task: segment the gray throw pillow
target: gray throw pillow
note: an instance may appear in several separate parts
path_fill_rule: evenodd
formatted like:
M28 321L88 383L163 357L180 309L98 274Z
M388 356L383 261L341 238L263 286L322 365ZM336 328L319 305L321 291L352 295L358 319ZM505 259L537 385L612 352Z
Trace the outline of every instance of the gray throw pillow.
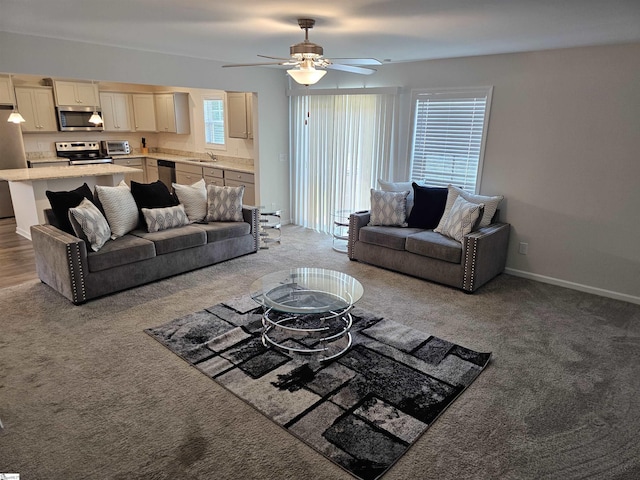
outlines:
M448 215L443 224L438 226L434 231L454 239L461 243L464 236L470 233L473 229L484 208L484 204L478 204L467 201L459 195L455 201Z
M182 226L190 224L187 216L183 204L175 206L150 209L144 208L141 209L149 232L154 232Z
M209 184L207 187L207 214L206 221L234 221L239 222L243 221L242 209L242 205L244 186L231 187L227 185L223 187Z
M184 205L184 209L188 217L190 222L198 222L204 220L207 214L207 195L206 182L202 179L191 185L184 185L173 183L171 184L180 203Z
M76 236L84 240L89 243L92 250L96 252L108 241L111 235L111 231L108 223L100 211L92 202L85 198L77 207L70 208L68 212L69 220Z
M479 204L484 204L484 211L480 220L479 227L489 226L500 202L505 197L501 195L497 196L489 196L472 194L452 185L448 185L448 192L447 201L443 215L438 226L439 229L446 220L453 205L458 196L460 196L468 202Z
M397 192L387 192L380 190L371 189L371 199L370 220L369 225L392 226L400 226L407 227L406 218L407 218L406 211L407 196L409 195L409 191Z
M120 237L137 228L139 220L139 214L137 205L126 183L123 181L117 186L113 187L96 185L95 189L97 198L101 204L110 227L113 239Z
M413 208L414 204L414 193L411 181L403 182L391 182L380 179L377 180L381 190L388 192L398 192L409 191L409 195L407 197L406 216L409 217Z

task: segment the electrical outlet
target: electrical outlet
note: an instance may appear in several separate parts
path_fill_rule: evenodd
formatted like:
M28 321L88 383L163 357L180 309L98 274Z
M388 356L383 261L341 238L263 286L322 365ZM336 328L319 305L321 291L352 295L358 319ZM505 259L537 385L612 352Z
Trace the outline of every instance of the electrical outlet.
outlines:
M524 242L520 242L519 245L519 253L523 255L527 255L528 253L528 243Z

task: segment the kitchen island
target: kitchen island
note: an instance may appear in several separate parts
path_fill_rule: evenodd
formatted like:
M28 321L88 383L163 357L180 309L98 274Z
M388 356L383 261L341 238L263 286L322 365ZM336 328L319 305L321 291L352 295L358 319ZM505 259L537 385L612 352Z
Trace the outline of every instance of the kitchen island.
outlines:
M0 180L8 181L16 222L16 233L31 240L30 227L33 225L46 223L44 211L50 207L45 191L67 191L75 189L85 183L93 190L95 185L114 186L124 179L124 174L140 172L140 169L112 164L95 164L91 165L67 166L51 166L47 167L4 170L0 170Z

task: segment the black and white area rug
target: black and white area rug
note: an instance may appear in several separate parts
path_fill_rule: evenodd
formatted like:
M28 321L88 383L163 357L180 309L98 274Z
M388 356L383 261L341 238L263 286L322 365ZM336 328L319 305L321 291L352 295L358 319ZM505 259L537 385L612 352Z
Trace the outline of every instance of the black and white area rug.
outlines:
M355 476L365 480L378 478L393 465L434 421L474 380L488 364L491 354L477 352L357 308L353 309L353 347L340 358L326 363L319 362L308 356L290 356L261 345L262 309L250 297L239 297L145 331L176 354L297 437Z

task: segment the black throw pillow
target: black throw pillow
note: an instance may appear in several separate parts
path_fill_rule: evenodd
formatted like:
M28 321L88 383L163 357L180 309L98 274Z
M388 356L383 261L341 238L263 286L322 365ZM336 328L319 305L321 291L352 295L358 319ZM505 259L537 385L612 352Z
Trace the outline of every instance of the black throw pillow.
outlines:
M57 222L57 227L66 232L75 235L75 234L68 217L68 209L77 207L85 197L93 203L94 199L91 190L85 182L83 185L72 191L60 191L56 192L48 190L45 192L51 206L55 218Z
M140 225L146 225L141 209L144 208L150 209L168 207L178 205L178 201L163 182L157 180L156 182L145 184L131 181L131 192L139 211L140 219Z
M448 192L448 188L444 187L434 187L420 186L414 182L412 185L414 192L414 205L412 210L408 219L408 226L416 228L433 229L437 226L444 212L446 204Z

